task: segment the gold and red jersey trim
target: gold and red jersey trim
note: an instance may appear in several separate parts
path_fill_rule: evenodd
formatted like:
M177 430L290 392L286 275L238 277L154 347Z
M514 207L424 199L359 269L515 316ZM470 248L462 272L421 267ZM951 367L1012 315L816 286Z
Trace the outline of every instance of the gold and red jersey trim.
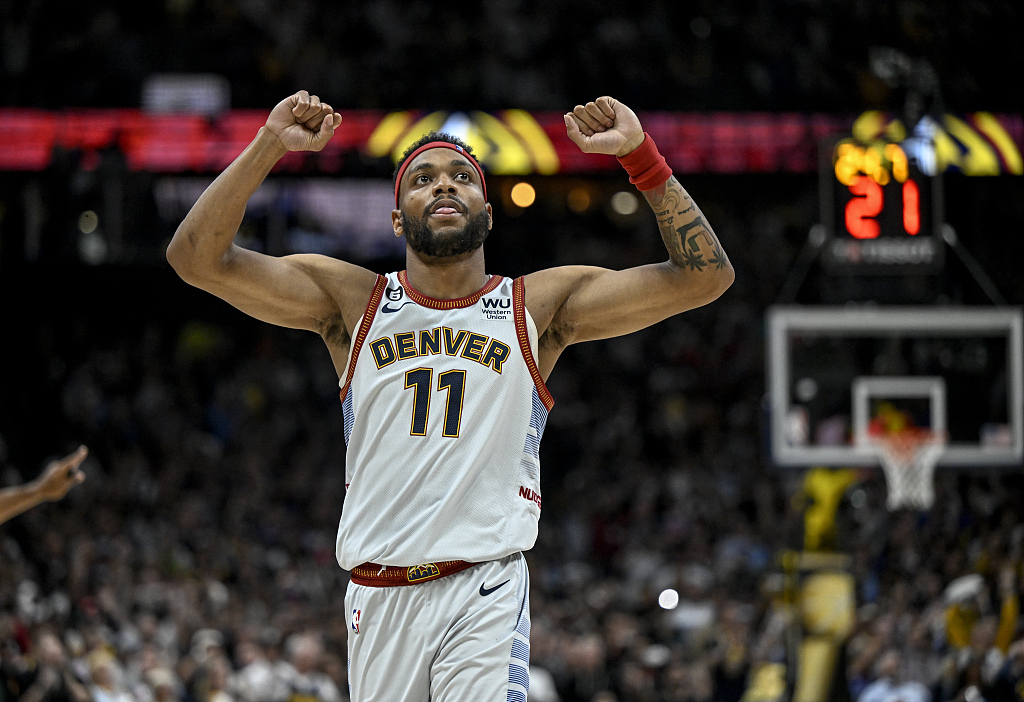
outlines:
M469 296L455 299L440 299L427 296L417 291L408 281L407 272L404 270L398 273L399 281L404 288L407 294L413 301L422 306L434 309L447 310L467 307L476 303L482 296L491 292L498 287L502 280L502 276L492 275L489 280L481 289Z
M528 369L535 383L540 398L546 409L550 411L554 404L554 399L547 388L536 364L529 342L529 335L526 320L525 293L525 282L523 277L514 279L513 288L513 310L517 337Z
M351 357L348 365L345 382L340 392L341 401L344 402L346 394L353 377L358 356L367 336L386 287L387 280L384 276L378 275L371 297L363 316L357 332L352 342L352 348Z

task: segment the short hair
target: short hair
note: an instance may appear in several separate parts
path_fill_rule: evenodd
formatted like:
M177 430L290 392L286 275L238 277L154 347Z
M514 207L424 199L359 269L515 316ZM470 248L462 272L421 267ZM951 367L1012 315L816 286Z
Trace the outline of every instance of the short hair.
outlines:
M409 146L405 151L395 167L393 174L393 184L397 186L397 177L401 170L403 165L416 150L426 144L439 141L449 143L459 147L475 161L478 161L470 146L461 139L453 135L443 132L431 131L420 138Z

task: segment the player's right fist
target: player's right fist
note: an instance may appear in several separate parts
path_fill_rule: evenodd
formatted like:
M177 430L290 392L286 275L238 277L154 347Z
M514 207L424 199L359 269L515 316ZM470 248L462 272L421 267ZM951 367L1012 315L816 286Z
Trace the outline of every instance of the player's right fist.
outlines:
M330 105L321 102L317 96L310 96L307 91L302 90L279 102L271 112L266 124L267 129L278 137L283 145L290 151L320 151L334 134L335 128L341 124L341 116L335 112Z

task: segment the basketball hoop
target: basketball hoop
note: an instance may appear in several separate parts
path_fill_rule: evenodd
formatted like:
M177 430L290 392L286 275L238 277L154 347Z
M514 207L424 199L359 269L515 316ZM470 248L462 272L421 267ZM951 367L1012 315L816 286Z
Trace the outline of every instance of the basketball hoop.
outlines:
M887 485L887 507L891 512L904 507L926 511L933 505L935 497L933 480L935 468L945 449L946 443L945 433L910 427L891 433L870 433L867 440L875 449L884 472Z

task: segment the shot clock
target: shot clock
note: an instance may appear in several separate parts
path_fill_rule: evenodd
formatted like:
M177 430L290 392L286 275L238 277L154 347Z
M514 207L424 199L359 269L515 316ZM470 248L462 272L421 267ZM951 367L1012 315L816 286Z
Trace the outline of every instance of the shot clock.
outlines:
M879 140L866 144L846 138L824 144L821 154L821 217L830 235L825 241L823 253L825 263L834 271L861 274L895 274L935 272L942 266L943 243L936 235L941 225L941 180L921 173L904 144Z

